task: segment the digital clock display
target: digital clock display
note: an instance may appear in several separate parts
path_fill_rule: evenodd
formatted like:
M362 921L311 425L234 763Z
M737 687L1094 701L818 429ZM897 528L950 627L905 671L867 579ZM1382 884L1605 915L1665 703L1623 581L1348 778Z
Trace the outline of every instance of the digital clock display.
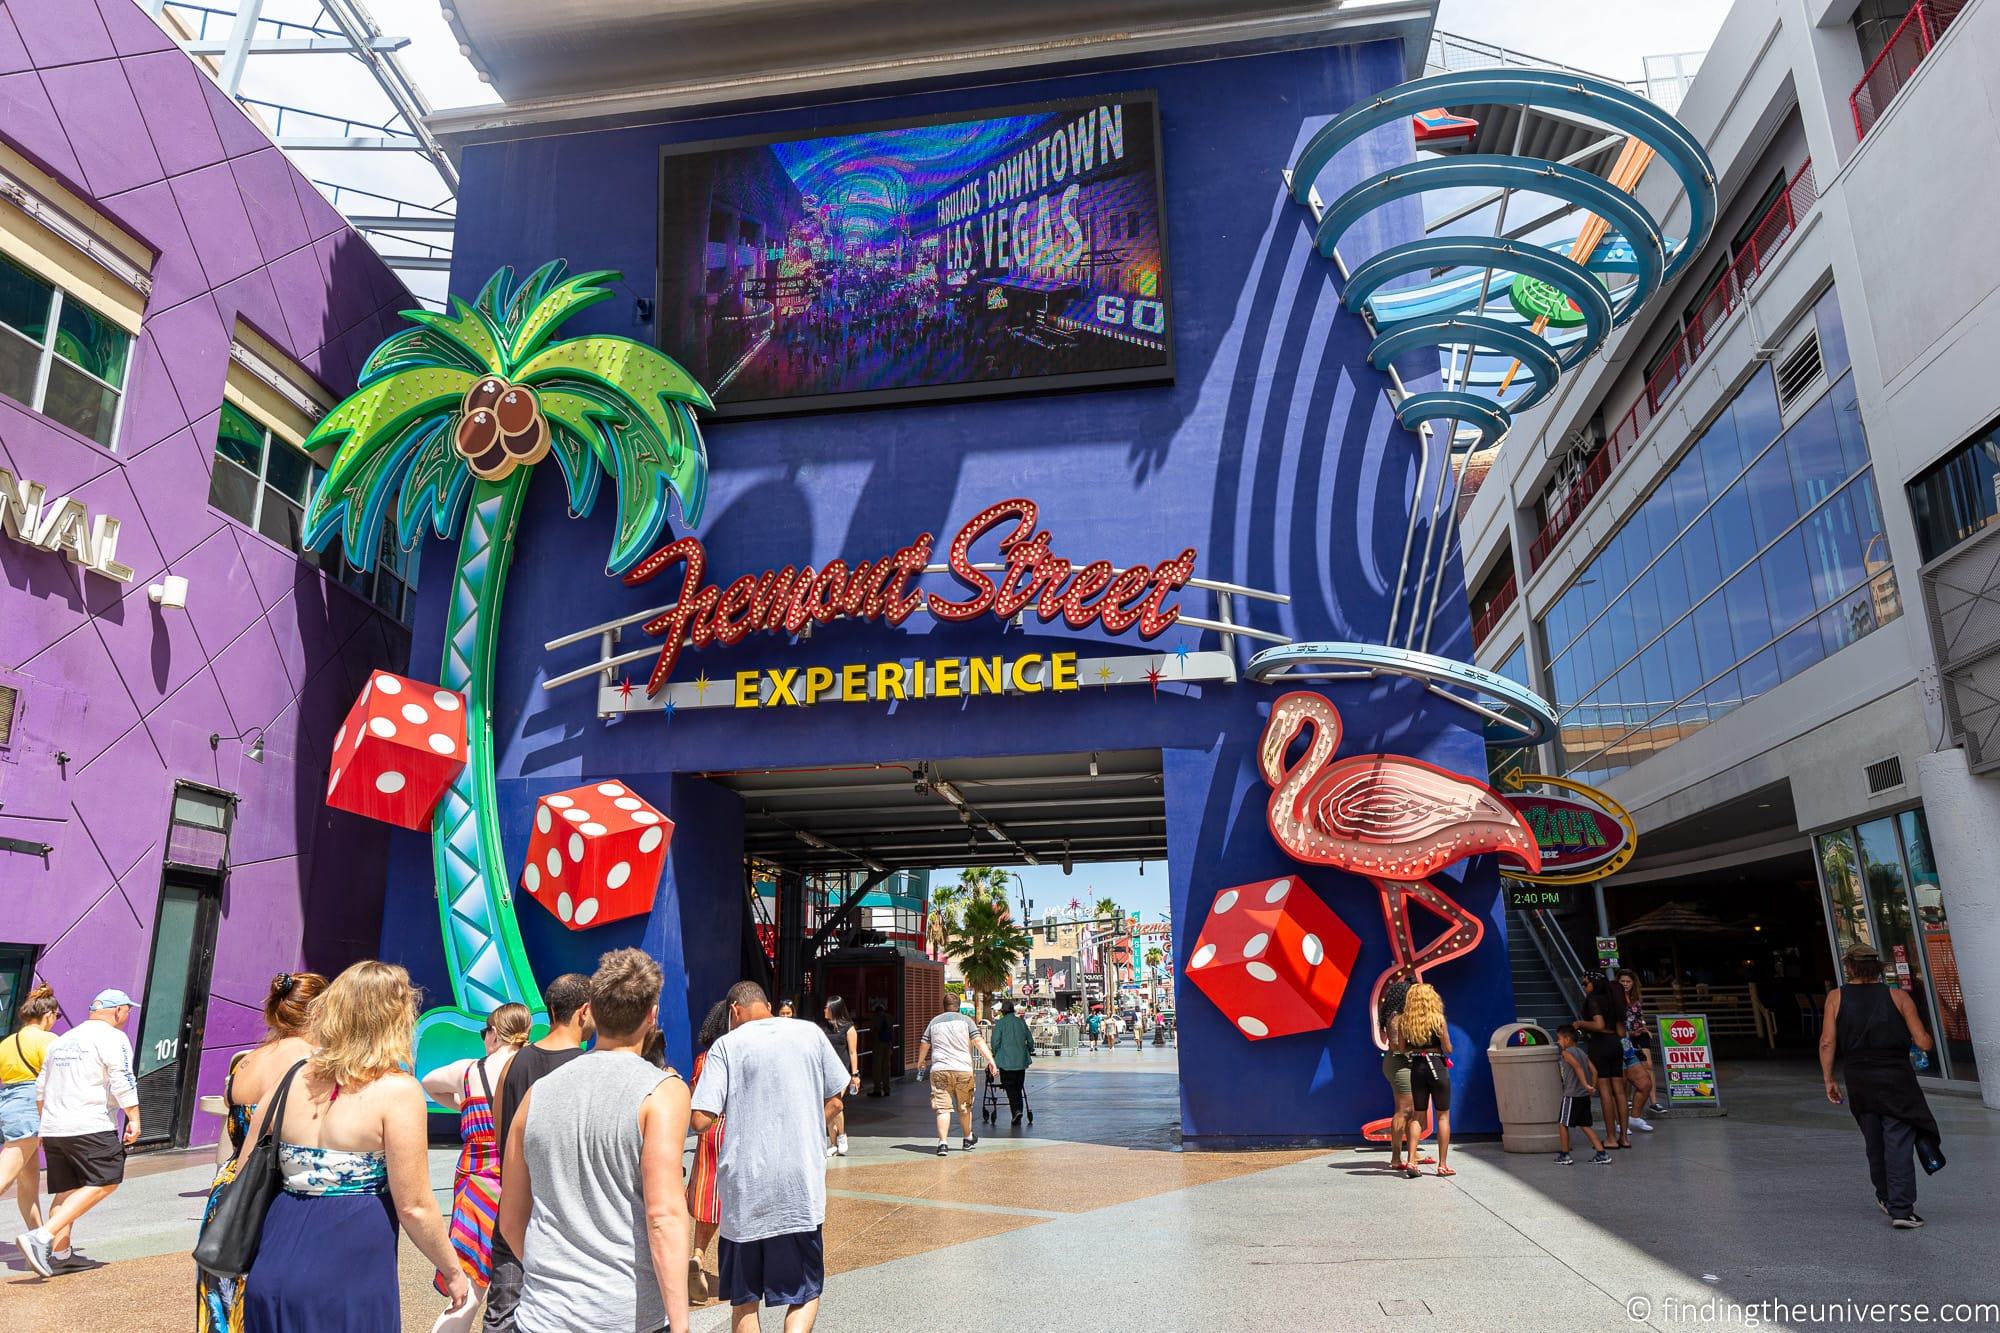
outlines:
M1509 907L1522 909L1541 908L1555 909L1563 907L1568 901L1568 894L1565 888L1513 883L1509 884Z

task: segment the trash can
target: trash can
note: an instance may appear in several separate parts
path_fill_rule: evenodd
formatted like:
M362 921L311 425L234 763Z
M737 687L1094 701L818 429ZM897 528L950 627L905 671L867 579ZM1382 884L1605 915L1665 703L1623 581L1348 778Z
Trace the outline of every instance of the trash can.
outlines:
M1558 1119L1562 1104L1558 1048L1550 1032L1532 1023L1512 1023L1496 1030L1489 1041L1488 1058L1495 1089L1498 1114L1502 1125L1502 1144L1504 1151L1526 1153L1554 1152L1559 1148Z

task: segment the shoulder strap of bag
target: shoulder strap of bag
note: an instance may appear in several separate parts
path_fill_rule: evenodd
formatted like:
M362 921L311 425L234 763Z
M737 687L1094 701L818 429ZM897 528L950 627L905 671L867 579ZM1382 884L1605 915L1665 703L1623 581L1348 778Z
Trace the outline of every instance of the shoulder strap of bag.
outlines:
M32 1073L38 1076L41 1068L37 1065L30 1065L25 1055L25 1051L22 1041L22 1032L18 1029L12 1034L18 1051L16 1058Z
M286 1108L289 1091L295 1078L308 1062L301 1059L286 1073L270 1100L271 1112L265 1122L263 1132L259 1137L260 1144L266 1141L277 1142Z
M482 1087L490 1109L497 1115L497 1108L486 1065L486 1057L481 1057L474 1066L479 1076Z

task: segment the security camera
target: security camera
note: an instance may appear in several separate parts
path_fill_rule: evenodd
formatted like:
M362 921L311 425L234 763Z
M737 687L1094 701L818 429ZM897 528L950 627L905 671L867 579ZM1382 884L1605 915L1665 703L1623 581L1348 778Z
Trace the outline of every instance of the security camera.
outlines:
M185 609L188 590L188 579L182 576L165 575L159 583L150 584L147 591L150 601L164 609Z

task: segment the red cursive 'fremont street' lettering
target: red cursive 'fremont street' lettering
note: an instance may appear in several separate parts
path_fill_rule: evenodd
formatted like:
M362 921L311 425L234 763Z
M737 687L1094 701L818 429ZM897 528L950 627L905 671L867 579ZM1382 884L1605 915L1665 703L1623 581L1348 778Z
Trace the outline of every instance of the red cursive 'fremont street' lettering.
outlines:
M645 583L677 563L682 566L682 586L673 606L642 629L665 640L647 687L648 696L657 694L674 670L682 645L739 644L750 632L800 633L808 624L854 619L900 625L919 608L944 621L963 622L990 614L1006 620L1031 610L1045 624L1060 618L1075 630L1099 624L1117 634L1136 626L1142 638L1152 639L1176 622L1181 608L1165 601L1193 577L1194 547L1154 566L1136 565L1121 571L1101 559L1079 566L1053 552L1051 534L1036 529L1038 506L1019 497L995 504L973 518L953 537L946 554L947 567L970 595L958 600L917 590L911 583L932 562L933 536L928 532L892 554L852 566L835 559L819 569L789 566L737 578L724 589L704 581L708 556L699 538L682 537L650 555L623 578L630 587ZM996 531L1004 569L996 577L974 567L971 548L980 538Z

